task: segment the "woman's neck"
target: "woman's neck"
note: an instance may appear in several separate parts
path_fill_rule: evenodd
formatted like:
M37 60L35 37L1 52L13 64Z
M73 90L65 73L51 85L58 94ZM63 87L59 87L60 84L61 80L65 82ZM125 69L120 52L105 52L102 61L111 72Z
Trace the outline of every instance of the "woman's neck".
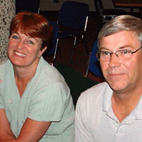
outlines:
M27 86L27 85L34 76L37 68L37 65L33 65L35 66L25 67L13 66L14 70L15 81L20 95L21 97L22 95L25 90Z

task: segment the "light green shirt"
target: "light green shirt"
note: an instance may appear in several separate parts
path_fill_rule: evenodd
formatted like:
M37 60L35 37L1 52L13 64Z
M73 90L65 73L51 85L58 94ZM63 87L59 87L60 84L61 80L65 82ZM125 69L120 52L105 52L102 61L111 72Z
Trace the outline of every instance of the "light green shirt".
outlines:
M15 136L18 137L22 127L27 117L34 120L41 121L50 121L52 122L48 130L40 141L41 142L74 142L74 109L72 100L69 89L64 79L61 75L54 67L50 65L41 57L40 61L35 74L31 81L28 84L21 98L20 96L15 82L13 66L9 60L5 62L0 64L0 108L5 109L6 115L10 123L11 128Z

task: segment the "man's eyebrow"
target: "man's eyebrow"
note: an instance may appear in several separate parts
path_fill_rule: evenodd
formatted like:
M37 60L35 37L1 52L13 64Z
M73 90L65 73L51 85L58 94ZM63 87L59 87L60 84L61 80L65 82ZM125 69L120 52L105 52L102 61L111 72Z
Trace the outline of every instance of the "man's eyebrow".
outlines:
M124 45L124 46L119 47L119 49L129 48L133 46L128 45Z
M120 47L116 49L118 50L128 48L133 47L129 45L125 45L124 46L120 46ZM105 50L112 51L106 47L100 47L99 50Z
M99 50L109 50L110 51L108 48L104 47L100 47Z

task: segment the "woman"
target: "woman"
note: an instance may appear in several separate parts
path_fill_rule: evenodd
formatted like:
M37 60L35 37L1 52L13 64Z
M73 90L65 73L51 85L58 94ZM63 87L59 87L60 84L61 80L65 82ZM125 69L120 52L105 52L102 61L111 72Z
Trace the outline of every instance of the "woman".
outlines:
M37 14L29 12L21 12L16 15L11 22L10 31L9 43L8 48L8 54L9 60L5 61L0 64L0 142L38 142L36 141L45 142L74 142L74 109L72 100L69 89L66 83L63 78L55 68L47 63L41 56L46 49L50 40L52 32L52 27L49 26L47 20L43 17Z

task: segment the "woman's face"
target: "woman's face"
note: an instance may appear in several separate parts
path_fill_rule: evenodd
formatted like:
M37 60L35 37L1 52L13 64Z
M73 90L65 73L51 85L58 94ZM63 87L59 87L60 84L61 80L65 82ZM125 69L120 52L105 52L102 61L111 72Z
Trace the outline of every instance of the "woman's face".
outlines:
M9 59L10 59L14 66L25 67L35 65L35 67L38 63L39 59L44 51L45 49L41 50L43 51L40 50L42 42L40 38L33 38L22 33L18 32L16 33L12 33L9 39L8 52Z

